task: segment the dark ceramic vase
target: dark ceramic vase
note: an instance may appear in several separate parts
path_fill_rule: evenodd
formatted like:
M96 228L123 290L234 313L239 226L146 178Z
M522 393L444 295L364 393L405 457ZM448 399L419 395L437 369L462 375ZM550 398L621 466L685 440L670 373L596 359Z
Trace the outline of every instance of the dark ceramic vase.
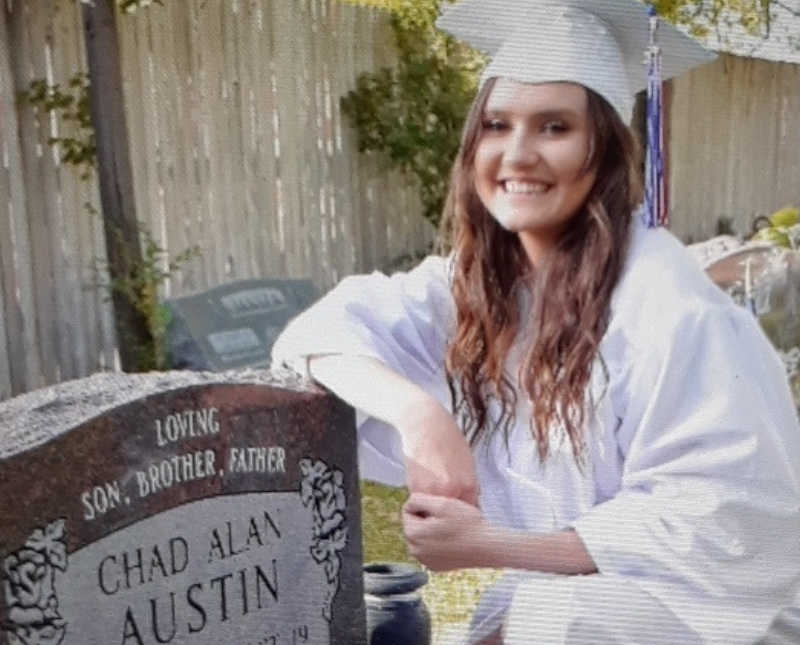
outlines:
M427 573L410 564L378 562L363 565L368 645L431 645L431 627L430 616L418 590L428 581Z

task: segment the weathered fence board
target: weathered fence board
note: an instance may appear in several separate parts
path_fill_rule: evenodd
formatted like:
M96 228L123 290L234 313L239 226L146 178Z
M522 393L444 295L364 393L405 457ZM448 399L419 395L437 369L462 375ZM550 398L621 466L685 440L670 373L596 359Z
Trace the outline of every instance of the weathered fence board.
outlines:
M322 291L346 274L388 265L396 257L426 248L434 233L422 217L417 195L401 176L384 174L375 161L358 153L354 134L340 112L339 98L354 86L358 74L393 62L395 55L388 21L379 13L329 0L190 0L170 2L118 18L123 77L137 215L169 257L195 245L202 252L166 283L163 296L174 297L209 288L229 280L259 277L310 277ZM34 2L7 0L0 5L0 146L3 156L0 188L0 398L57 381L117 367L112 313L104 291L94 288L94 267L105 259L102 219L86 208L100 208L94 181L81 182L75 169L65 166L47 139L72 132L69 124L14 101L18 92L40 77L64 87L73 74L86 69L79 4L69 0Z
M670 137L669 144L671 229L685 241L705 239L715 234L718 218L728 218L738 234L749 234L755 215L767 214L787 204L800 204L800 80L800 65L767 61L722 54L718 60L672 81L670 112Z

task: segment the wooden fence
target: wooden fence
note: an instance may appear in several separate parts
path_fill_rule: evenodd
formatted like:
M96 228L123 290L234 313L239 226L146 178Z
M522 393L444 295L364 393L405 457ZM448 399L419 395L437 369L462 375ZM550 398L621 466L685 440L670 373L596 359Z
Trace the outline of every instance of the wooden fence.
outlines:
M669 113L669 149L671 229L685 241L700 241L715 235L719 218L727 218L735 232L742 235L750 233L755 215L770 213L788 204L800 205L800 64L777 62L721 54L718 60L690 72L671 82Z
M164 297L183 295L236 279L256 277L311 277L319 289L328 288L346 274L384 266L401 255L422 251L434 236L424 218L416 194L401 177L383 172L376 161L357 152L354 134L339 111L339 98L354 86L359 73L392 63L394 54L389 24L379 13L329 0L180 0L119 17L122 65L138 218L146 224L158 244L172 255L197 244L202 252L164 285ZM79 6L74 0L4 0L0 12L0 398L116 365L112 315L103 290L91 287L96 281L93 267L104 258L102 219L88 211L100 208L96 184L79 180L77 171L63 164L47 139L68 132L67 124L16 102L16 94L40 77L63 85L77 71L86 69Z

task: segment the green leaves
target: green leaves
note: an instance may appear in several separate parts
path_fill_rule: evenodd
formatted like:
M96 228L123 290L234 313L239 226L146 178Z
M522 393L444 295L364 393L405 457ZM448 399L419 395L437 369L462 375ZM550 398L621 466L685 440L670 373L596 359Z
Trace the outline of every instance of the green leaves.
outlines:
M756 219L757 224L760 220L767 225L758 229L751 239L771 243L786 248L797 249L798 229L800 222L800 208L788 205L772 213L768 218L763 217Z
M168 251L160 246L147 226L140 222L138 227L142 252L141 261L135 259L132 254L127 258L128 272L115 278L107 278L111 273L109 265L98 259L94 263L95 282L94 287L104 289L109 300L117 293L132 305L145 321L149 343L134 346L136 357L136 371L166 370L170 368L167 333L170 317L169 309L160 301L159 289L188 263L201 255L199 246L192 246L171 257ZM114 231L115 236L122 237L121 231Z
M96 145L94 129L92 125L88 94L89 78L85 73L77 72L69 80L65 89L60 84L48 85L45 79L37 79L31 82L27 90L20 93L19 100L47 113L55 113L69 133L62 136L48 138L48 144L59 149L61 162L78 168L81 172L81 179L88 180L96 162Z
M654 0L654 4L659 14L675 24L689 25L691 33L697 36L703 36L723 19L737 21L751 33L758 34L763 24L769 25L769 6L775 0Z
M476 89L478 73L485 62L480 55L436 29L434 23L442 0L387 0L380 4L392 11L391 23L396 40L399 61L394 68L384 68L375 73L361 75L358 79L356 89L341 99L342 109L357 131L359 151L379 153L389 167L402 170L417 183L426 218L435 224L439 222L446 194L450 170L459 146L461 128ZM366 0L360 4L378 5L375 1Z

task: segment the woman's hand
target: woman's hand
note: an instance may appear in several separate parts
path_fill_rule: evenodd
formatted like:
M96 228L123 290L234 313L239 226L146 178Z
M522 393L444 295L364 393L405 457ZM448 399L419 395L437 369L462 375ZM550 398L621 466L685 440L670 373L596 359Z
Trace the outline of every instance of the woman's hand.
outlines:
M403 508L402 519L409 553L433 570L438 571L460 568L479 567L522 569L569 575L598 573L597 566L577 533L572 529L543 533L532 532L488 524L477 507L456 499L412 492Z
M397 427L402 438L405 457L407 484L410 492L453 498L477 507L479 490L473 455L467 441L451 415L436 400L430 399L415 406Z
M460 568L485 566L481 559L486 543L485 529L486 525L478 508L473 505L457 499L419 493L412 493L404 506L402 515L405 538L410 554L433 571L443 571Z

